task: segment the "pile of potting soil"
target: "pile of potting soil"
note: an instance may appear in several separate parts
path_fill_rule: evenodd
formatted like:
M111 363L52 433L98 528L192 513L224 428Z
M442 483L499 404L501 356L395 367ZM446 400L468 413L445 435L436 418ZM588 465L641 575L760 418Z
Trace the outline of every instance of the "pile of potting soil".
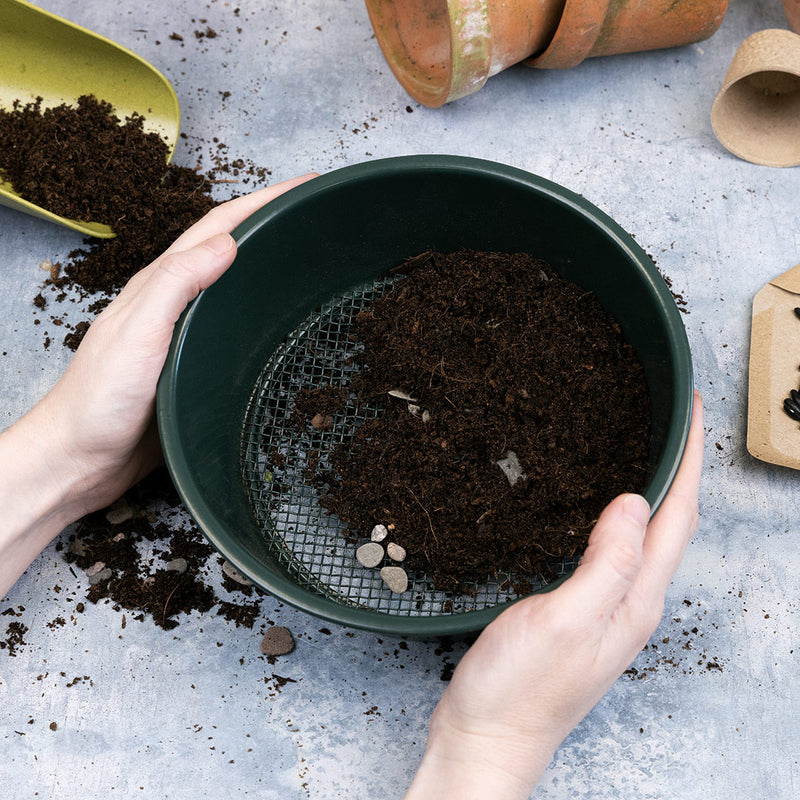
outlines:
M0 110L0 175L24 198L66 218L110 224L117 238L87 240L85 247L73 250L65 264L53 264L44 288L49 287L56 301L64 301L67 289L94 300L89 314L97 314L134 274L160 255L181 233L215 206L209 179L197 170L166 163L167 145L157 134L143 130L144 118L135 115L123 121L116 116L111 105L92 96L82 96L75 107L66 104L43 109L40 99L29 104L14 103L11 110ZM89 324L80 322L67 337L64 344L75 350ZM41 292L35 301L41 309L48 300Z
M82 519L64 549L64 559L84 571L88 584L87 599L95 603L107 600L117 608L136 612L134 619L149 620L168 631L178 625L178 615L192 611L209 612L216 607L216 613L237 624L252 628L260 612L261 595L251 583L228 564L222 562L222 587L227 593L239 592L251 598L248 602L221 599L208 581L217 568L213 567L213 550L199 530L180 509L180 501L165 470L159 469L131 490L126 496L109 508L91 514Z
M327 485L321 504L347 524L353 537L368 537L375 525L386 526L407 555L403 567L427 575L439 589L462 592L498 573L549 578L556 563L578 557L602 508L619 493L643 491L650 433L650 402L642 367L615 321L591 293L558 276L548 264L527 255L462 251L450 254L426 253L398 269L407 275L357 317L354 335L363 344L359 372L351 383L358 402L381 403L382 413L358 429L353 440L336 448L331 457L331 472L316 477ZM327 415L305 396L302 409L307 421ZM329 400L332 387L319 387Z

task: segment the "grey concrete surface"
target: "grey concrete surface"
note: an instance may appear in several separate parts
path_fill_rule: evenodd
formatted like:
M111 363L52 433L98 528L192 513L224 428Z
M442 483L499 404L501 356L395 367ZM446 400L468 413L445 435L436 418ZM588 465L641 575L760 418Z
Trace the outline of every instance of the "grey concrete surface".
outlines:
M800 169L770 169L740 161L720 147L710 128L709 109L739 42L758 29L787 26L778 0L732 0L726 20L710 41L677 49L592 60L571 71L539 72L517 66L491 79L479 93L436 111L419 106L405 94L384 63L361 0L243 2L237 15L234 2L45 0L39 4L126 45L159 67L176 86L185 131L174 160L209 167L217 136L229 153L271 170L273 181L384 156L431 152L484 157L524 168L583 194L633 234L689 303L685 322L706 407L707 450L701 499L702 524L667 595L664 619L647 649L561 747L534 797L550 800L593 798L770 800L797 796L800 784L798 474L752 460L744 447L751 298L766 281L800 261ZM15 618L30 628L14 658L0 650L0 793L7 798L143 797L148 798L377 798L402 796L422 752L429 716L443 688L442 675L464 650L420 642L399 643L371 634L331 627L268 598L256 629L237 628L216 615L190 615L169 633L100 604L75 613L88 585L50 546L1 603L22 616L0 618L0 635ZM0 207L0 428L12 423L54 383L72 355L57 342L44 349L45 324L34 326L32 301L43 278L38 262L62 258L82 240L77 234ZM257 652L261 629L270 622L289 626L297 640L296 652L271 664ZM210 25L217 38L195 38Z

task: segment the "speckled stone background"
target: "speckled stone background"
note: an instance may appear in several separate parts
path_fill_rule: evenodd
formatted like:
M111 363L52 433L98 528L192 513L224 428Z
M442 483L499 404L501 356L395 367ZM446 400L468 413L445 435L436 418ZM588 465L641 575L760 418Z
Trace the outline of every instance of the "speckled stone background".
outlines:
M479 93L437 111L421 107L404 94L383 60L361 0L278 0L237 4L232 2L49 0L38 4L128 46L159 67L173 83L181 103L183 132L175 162L209 168L219 150L270 171L272 181L391 155L432 152L486 157L538 173L586 196L634 235L689 304L684 319L694 355L697 385L705 396L708 445L701 499L702 523L668 595L663 623L633 667L562 746L535 796L549 800L591 798L771 800L796 796L800 782L800 682L798 678L800 486L798 473L756 462L745 451L745 424L750 307L753 295L766 281L800 261L800 168L781 170L750 165L725 152L710 131L709 109L739 42L758 29L787 26L779 0L732 0L726 20L710 41L677 49L592 60L571 71L538 72L519 66L494 77ZM30 628L14 657L0 649L0 783L4 797L84 798L94 796L161 798L379 798L401 796L421 755L429 716L464 646L395 640L328 626L267 598L255 629L238 628L217 615L188 615L169 633L102 604L74 612L87 590L86 576L72 571L50 546L0 605L20 615L0 617L0 636L14 619ZM35 327L32 301L44 276L38 263L65 258L81 236L0 207L0 427L12 423L53 384L71 356L46 316ZM296 651L270 664L257 647L268 623L287 625L297 638Z

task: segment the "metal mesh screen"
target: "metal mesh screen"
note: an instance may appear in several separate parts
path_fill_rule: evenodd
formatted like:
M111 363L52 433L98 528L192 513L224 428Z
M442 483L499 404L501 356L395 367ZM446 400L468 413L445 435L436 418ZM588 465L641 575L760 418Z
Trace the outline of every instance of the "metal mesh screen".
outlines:
M355 545L341 534L346 525L319 506L320 488L314 485L313 475L329 469L329 457L335 446L351 441L355 429L367 419L376 416L380 409L347 403L331 430L315 430L306 425L297 426L291 419L298 390L325 385L348 387L354 368L351 362L359 347L349 334L354 317L390 286L393 279L371 283L334 299L308 317L275 351L259 377L248 406L242 436L242 472L254 514L273 557L301 587L343 604L404 616L432 616L484 609L517 598L509 586L515 576L497 575L473 586L468 593L457 597L436 590L424 575L409 574L409 589L401 595L393 594L385 585L377 569L367 569L355 560ZM556 572L563 573L574 569L574 561L557 566ZM542 587L542 580L525 577L534 589Z

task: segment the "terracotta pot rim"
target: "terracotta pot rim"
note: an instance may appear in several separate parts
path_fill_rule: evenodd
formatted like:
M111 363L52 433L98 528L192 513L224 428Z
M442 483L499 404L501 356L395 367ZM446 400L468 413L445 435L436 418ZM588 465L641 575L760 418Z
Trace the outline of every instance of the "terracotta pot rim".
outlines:
M650 4L635 0L552 0L509 2L488 0L365 0L375 34L390 68L407 93L422 104L432 108L476 92L493 75L517 62L539 68L572 68L588 57L671 47L698 42L714 34L724 18L730 0L657 0ZM536 8L536 15L528 15L526 11Z
M525 65L542 68L570 68L578 65L590 54L601 32L603 21L611 0L566 0L559 24L547 48L539 54L525 60Z

